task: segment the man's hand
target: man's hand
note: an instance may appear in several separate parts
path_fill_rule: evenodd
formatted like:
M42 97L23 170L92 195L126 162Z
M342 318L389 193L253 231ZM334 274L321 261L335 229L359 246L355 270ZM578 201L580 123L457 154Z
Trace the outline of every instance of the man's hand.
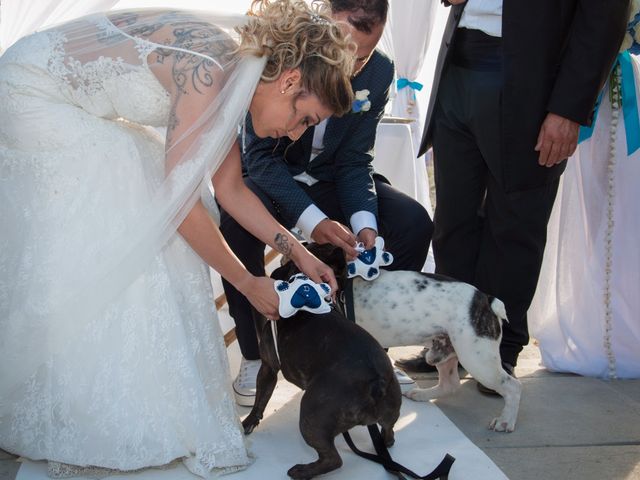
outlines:
M377 236L377 232L370 228L364 228L358 233L357 237L358 241L363 243L366 250L369 250L375 246L375 240Z
M556 165L573 154L577 148L579 124L571 120L552 113L548 113L541 127L535 150L539 152L539 165L549 167Z
M338 222L325 218L315 227L311 235L314 241L320 244L324 244L328 243L343 249L348 259L354 259L359 253L355 250L356 242L356 238L350 230Z

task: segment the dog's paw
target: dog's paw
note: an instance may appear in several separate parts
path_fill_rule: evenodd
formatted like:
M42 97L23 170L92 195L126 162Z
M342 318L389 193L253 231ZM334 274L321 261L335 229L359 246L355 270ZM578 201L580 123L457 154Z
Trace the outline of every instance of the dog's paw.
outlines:
M332 454L330 453L322 459L318 459L317 461L307 464L298 464L289 469L287 473L291 478L298 480L306 480L329 472L338 469L342 464L342 460L336 451Z
M502 417L498 417L493 419L489 426L489 429L497 432L501 432L510 433L514 431L515 427L515 421L510 421L502 418Z
M312 478L312 476L309 471L309 466L305 464L297 464L288 470L287 474L290 477L297 480L304 480Z
M381 434L383 438L384 443L387 448L389 448L393 446L395 442L395 437L394 432L392 428L382 428L381 430Z
M428 389L418 387L414 387L414 388L408 391L403 393L404 396L412 400L421 402L428 401L431 397L427 392Z
M251 434L253 430L257 427L260 422L260 418L257 417L251 414L250 414L242 421L242 425L244 432L244 434L247 435Z

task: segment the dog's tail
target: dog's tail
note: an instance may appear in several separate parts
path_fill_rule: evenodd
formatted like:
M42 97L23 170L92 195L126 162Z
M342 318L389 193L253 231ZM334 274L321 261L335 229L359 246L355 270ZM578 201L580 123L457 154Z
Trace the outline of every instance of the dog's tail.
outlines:
M506 309L504 303L496 297L489 297L491 309L499 318L507 322L508 320L506 313Z
M369 392L375 403L386 395L386 392L388 387L388 383L385 379L381 377L377 377L376 379L372 380L369 384Z
M386 397L390 381L395 380L393 372L389 372L389 362L387 354L374 349L366 354L369 366L367 374L362 376L366 383L366 388L369 394L369 397L373 400L373 404L377 404L380 399Z

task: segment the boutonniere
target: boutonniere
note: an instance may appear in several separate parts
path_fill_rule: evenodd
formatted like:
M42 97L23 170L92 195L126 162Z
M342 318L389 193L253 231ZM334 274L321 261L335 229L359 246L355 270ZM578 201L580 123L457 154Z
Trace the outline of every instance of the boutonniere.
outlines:
M352 105L352 111L355 113L359 113L368 111L371 107L371 103L368 98L369 90L365 89L361 90L355 92L355 98Z

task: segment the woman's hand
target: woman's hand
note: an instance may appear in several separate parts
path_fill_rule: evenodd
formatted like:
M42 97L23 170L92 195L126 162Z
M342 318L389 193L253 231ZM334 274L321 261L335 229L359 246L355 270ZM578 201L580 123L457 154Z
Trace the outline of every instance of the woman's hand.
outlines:
M259 312L268 319L279 319L279 297L274 288L274 280L267 277L257 277L249 274L241 284L235 286Z
M326 282L331 287L332 293L332 297L334 297L338 289L338 285L333 270L328 266L312 254L305 248L299 244L292 254L292 259L301 271L307 275L310 279L316 283Z

